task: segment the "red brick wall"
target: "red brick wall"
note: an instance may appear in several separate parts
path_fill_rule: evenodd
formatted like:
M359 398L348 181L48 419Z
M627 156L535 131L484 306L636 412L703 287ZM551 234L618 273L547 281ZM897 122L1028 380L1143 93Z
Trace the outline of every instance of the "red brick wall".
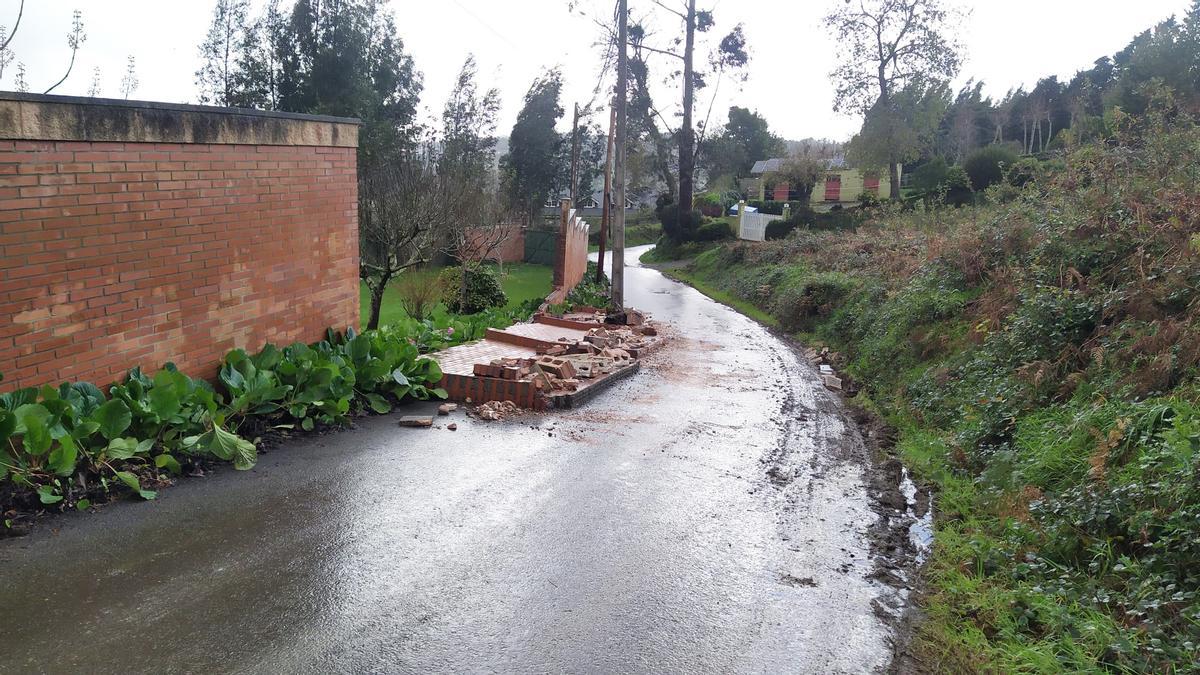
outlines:
M255 351L268 341L280 344L321 339L327 327L357 326L359 313L356 148L293 145L165 144L161 143L0 141L0 368L3 390L66 381L113 382L136 364L153 371L170 360L191 376L213 376L223 353L238 346Z
M503 241L488 256L488 260L504 262L505 263L520 262L524 259L525 247L524 228L518 223L501 225L505 232ZM479 250L488 246L490 242L495 241L492 232L480 231L477 237L473 234L477 231L467 230L467 250Z
M587 267L588 242L589 226L582 218L575 217L575 211L569 211L564 207L561 218L553 276L554 290L547 299L553 305L565 300L566 296L584 277Z

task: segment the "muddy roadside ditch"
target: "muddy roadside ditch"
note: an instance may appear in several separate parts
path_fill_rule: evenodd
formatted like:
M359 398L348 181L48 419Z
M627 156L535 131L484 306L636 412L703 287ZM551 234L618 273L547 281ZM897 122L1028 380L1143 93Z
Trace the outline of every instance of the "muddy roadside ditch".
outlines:
M821 365L829 365L841 388L827 387L826 404L818 403L819 413L840 416L861 440L861 447L844 449L845 457L861 465L875 519L865 530L873 560L870 577L893 591L890 598L876 600L874 613L893 630L891 662L886 672L900 674L930 672L913 648L915 631L922 619L919 605L923 591L922 568L932 548L934 508L932 487L915 481L896 452L897 430L876 413L855 402L860 386L845 372L843 359L835 352L815 350L780 329L765 324L735 307L725 305L761 326L792 350L801 368L812 368L819 383L824 384ZM782 447L764 461L764 470L768 479L779 488L794 480L780 460L784 451ZM800 420L805 413L788 395L781 414ZM685 266L689 261L679 261L674 264L643 264L660 271ZM669 274L673 279L690 286L685 280ZM853 446L857 439L849 438L846 443Z
M913 647L914 633L922 618L919 605L922 588L921 570L930 552L933 541L933 494L930 486L920 484L912 478L896 451L897 430L874 412L856 403L859 387L845 371L841 357L835 352L815 350L778 329L765 327L792 350L801 368L813 368L821 387L825 380L821 370L822 364L833 368L841 388L824 386L828 397L818 397L819 413L840 416L851 432L845 440L848 446L844 455L861 466L875 520L867 526L865 534L871 551L873 568L868 576L894 592L875 600L873 609L877 617L892 629L892 659L886 672L904 674L928 672ZM768 478L777 483L781 478L777 464L767 468ZM801 414L785 406L784 414Z

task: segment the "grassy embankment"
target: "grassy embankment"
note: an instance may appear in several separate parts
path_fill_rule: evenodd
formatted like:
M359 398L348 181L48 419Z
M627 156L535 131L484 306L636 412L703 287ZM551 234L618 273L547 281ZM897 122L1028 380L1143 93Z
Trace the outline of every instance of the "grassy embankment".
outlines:
M524 263L511 263L504 265L504 274L500 275L503 289L508 297L507 309L514 309L522 303L534 298L544 298L551 290L553 269L549 266ZM391 285L385 292L380 318L380 325L385 326L408 317L400 303L397 291ZM361 325L365 328L369 317L370 307L370 294L365 284L360 282L360 291ZM432 311L432 319L444 319L448 316L445 307L440 304Z
M654 218L652 214L641 213L627 218L626 227L625 246L630 247L656 243L661 233L661 226ZM598 250L599 232L599 219L592 219L592 231L589 237L589 251L594 252Z
M1200 165L1200 129L1151 119L1121 119L1110 143L1077 149L1024 187L1002 186L989 194L989 207L908 213L882 209L875 220L853 232L800 232L775 243L722 245L698 255L688 267L671 272L719 299L764 313L811 345L828 345L845 355L845 370L864 387L860 399L898 429L897 451L919 479L936 487L936 538L920 601L926 617L917 634L917 650L929 668L941 672L1196 672L1200 637L1200 339L1200 200L1196 199L1195 167Z

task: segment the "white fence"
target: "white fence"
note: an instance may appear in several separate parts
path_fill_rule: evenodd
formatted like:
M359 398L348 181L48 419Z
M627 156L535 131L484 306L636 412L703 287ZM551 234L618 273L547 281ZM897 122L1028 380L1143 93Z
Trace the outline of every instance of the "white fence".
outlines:
M744 201L739 207L738 230L738 237L744 240L764 242L767 224L782 217L781 216L754 212L746 212Z

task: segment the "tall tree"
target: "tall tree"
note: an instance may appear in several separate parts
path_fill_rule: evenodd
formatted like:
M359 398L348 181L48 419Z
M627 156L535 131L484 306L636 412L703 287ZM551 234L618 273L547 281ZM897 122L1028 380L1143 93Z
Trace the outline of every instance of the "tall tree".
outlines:
M474 55L468 55L456 79L455 86L443 109L442 152L439 169L445 173L457 176L466 182L476 181L478 188L487 187L486 182L490 179L495 162L496 139L495 135L496 121L500 106L499 91L494 87L481 92L478 82L478 67Z
M941 83L928 87L921 80L914 80L898 91L893 92L888 107L874 106L867 114L861 131L851 141L847 149L847 156L855 164L865 167L877 167L890 163L905 163L914 161L921 157L923 149L931 146L949 103L950 96L947 84ZM892 184L892 199L898 199L898 181Z
M607 131L598 124L583 124L579 128L580 146L578 181L576 194L572 196L575 204L581 204L590 199L598 188L596 184L598 180L602 180L602 175L605 159L605 152L607 144Z
M253 23L247 26L239 42L236 60L236 71L232 77L232 99L229 104L239 107L271 109L277 109L280 103L279 88L280 61L281 55L287 48L286 41L287 22L286 15L279 9L279 0L269 0L262 13Z
M505 177L505 186L509 199L522 213L526 224L532 224L546 200L552 194L561 175L561 160L564 147L563 139L556 129L557 122L565 114L560 102L562 86L561 71L553 69L536 79L526 94L523 107L512 130L509 140L509 152L501 161L501 169Z
M893 199L900 199L900 182L898 166L904 145L914 134L907 133L898 123L903 111L895 108L897 92L917 86L921 90L952 80L961 65L960 47L949 33L959 13L947 9L940 0L859 0L842 3L824 20L838 41L838 66L831 75L836 87L834 110L872 116L875 121L870 136L882 145L881 155L887 162ZM893 118L893 122L882 122L889 117Z
M205 39L199 46L202 64L195 74L200 103L222 106L234 105L238 67L237 60L238 52L254 42L253 36L247 34L249 0L217 0L213 12L213 19Z
M228 44L231 48L228 78L224 78L224 39L217 40L221 57L212 71L222 75L216 81L228 84L230 105L270 108L295 112L357 117L362 120L359 149L360 166L402 155L415 149L420 131L415 119L422 80L397 33L393 16L379 0L294 0L290 10L284 10L273 0L267 3L260 17L240 33L234 31ZM246 0L217 0L221 3L242 2ZM222 12L218 3L214 25Z
M442 152L437 171L452 185L453 199L447 202L446 209L453 215L444 240L444 251L458 258L462 268L459 289L461 306L467 306L469 266L482 251L471 245L474 236L482 236L488 243L487 248L495 248L506 231L499 227L504 215L495 180L496 119L499 111L499 91L494 88L481 91L478 81L478 68L474 56L470 55L463 64L452 92L443 109Z
M785 150L783 140L771 132L767 120L757 113L746 108L732 106L728 113L728 120L719 134L715 135L702 157L702 163L710 178L729 176L735 179L747 176L755 161L781 156Z
M636 123L636 129L647 135L655 144L659 172L672 194L676 186L680 212L691 211L693 196L696 164L706 135L709 118L722 79L726 73L741 71L749 61L744 33L739 23L710 50L707 69L696 67L697 33L709 33L715 25L712 10L698 10L695 0L680 0L676 7L669 6L665 0L652 0L653 5L680 22L682 29L664 44L655 43L655 34L647 27L653 19L649 18L630 26L629 35L631 54L629 70L631 74L630 116ZM682 97L680 108L681 123L677 129L672 127L655 104L650 93L650 59L656 56L667 58L672 79L679 78ZM709 79L714 79L713 94L704 119L697 125L694 121L696 91L709 85ZM675 141L674 160L678 168L677 175L672 170L672 149L668 146L671 139Z

